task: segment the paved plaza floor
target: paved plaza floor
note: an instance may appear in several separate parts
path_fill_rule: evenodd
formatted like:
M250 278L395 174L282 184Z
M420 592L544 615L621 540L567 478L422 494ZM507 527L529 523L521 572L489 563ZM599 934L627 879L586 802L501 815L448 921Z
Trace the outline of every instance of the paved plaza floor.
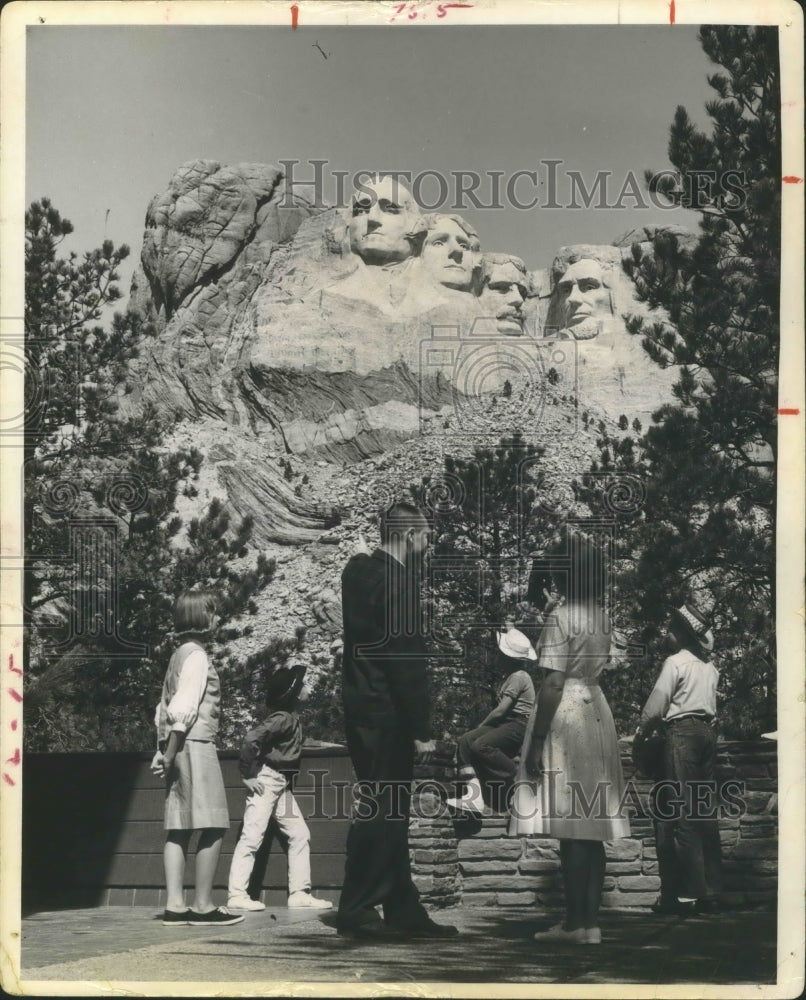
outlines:
M667 983L756 984L776 982L776 914L770 910L727 912L720 915L679 918L632 911L603 913L601 947L536 943L531 936L560 918L528 907L457 908L435 912L435 920L457 925L462 933L455 939L377 945L341 939L331 925L333 916L277 908L247 915L243 924L212 929L162 926L160 913L144 907L107 907L32 914L22 922L22 980L29 987L41 982L45 996L48 982L69 981L258 984L263 994L278 983L277 995L288 995L292 983L448 983L591 984L600 983L663 984Z

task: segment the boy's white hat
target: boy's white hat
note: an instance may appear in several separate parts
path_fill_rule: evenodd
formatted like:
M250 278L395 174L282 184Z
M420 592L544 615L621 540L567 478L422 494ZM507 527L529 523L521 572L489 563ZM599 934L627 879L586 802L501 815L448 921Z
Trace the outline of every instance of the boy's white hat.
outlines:
M497 633L497 642L499 650L507 656L516 659L536 661L538 657L531 643L525 634L513 627L506 631Z

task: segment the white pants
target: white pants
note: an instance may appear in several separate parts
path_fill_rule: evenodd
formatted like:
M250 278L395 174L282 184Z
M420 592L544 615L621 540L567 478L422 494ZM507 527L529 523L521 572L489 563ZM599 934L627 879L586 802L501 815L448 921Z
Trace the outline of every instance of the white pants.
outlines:
M289 894L299 891L310 891L311 885L309 839L310 833L307 824L301 814L298 805L283 775L265 764L257 776L263 787L261 794L251 794L247 797L243 821L243 830L233 854L229 876L228 893L230 897L247 895L256 852L260 848L270 820L274 813L278 828L288 837L288 884Z

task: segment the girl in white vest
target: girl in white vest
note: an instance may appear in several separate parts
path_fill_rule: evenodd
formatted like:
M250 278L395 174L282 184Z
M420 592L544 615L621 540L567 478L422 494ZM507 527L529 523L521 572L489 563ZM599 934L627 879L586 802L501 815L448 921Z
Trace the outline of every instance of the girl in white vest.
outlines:
M242 921L244 917L212 904L212 887L224 834L229 826L229 815L223 779L215 745L219 722L220 700L220 679L202 644L216 623L214 594L190 590L178 597L174 610L174 626L181 643L170 659L155 719L158 736L158 748L151 765L153 773L166 779L164 864L167 894L163 923L167 925L186 924L197 926L232 924ZM195 860L196 878L194 908L185 907L183 886L186 856L193 831L200 831Z

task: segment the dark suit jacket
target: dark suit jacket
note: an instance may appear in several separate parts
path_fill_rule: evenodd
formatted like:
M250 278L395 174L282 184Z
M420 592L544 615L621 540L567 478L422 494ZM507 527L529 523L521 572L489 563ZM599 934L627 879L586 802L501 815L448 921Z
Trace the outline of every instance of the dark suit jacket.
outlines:
M342 574L342 602L344 630L343 677L343 699L346 722L357 725L381 728L395 728L412 739L427 740L431 738L429 696L427 678L427 648L423 633L418 583L397 560L378 548L371 556L359 554L349 560Z

